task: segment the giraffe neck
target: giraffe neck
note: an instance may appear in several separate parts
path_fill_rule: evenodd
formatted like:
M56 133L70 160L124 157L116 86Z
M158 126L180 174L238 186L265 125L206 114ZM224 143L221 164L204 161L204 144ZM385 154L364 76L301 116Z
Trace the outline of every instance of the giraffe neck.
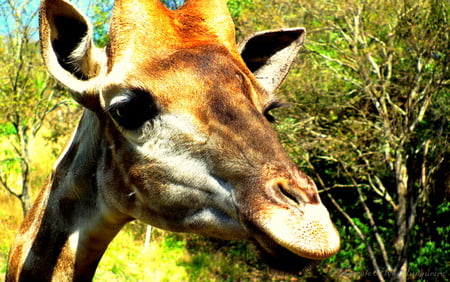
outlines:
M18 236L15 241L10 253L9 262L10 267L6 277L7 281L19 280L30 281L35 279L48 281L53 280L64 281L92 279L99 261L109 243L125 223L127 219L104 205L97 186L97 161L103 153L100 148L102 144L99 122L94 113L85 111L71 143L58 162L54 171L49 185L43 189L25 219Z

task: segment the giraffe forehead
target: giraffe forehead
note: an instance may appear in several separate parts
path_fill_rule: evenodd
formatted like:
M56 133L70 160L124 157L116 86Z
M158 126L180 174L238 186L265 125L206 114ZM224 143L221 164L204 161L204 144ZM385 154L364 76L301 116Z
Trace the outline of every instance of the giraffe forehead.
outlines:
M154 97L164 110L187 113L199 108L223 106L236 106L248 103L258 106L268 99L268 95L259 89L254 79L242 61L233 57L224 47L214 45L183 49L158 60L150 59L141 59L128 74L124 86L132 88L144 88Z

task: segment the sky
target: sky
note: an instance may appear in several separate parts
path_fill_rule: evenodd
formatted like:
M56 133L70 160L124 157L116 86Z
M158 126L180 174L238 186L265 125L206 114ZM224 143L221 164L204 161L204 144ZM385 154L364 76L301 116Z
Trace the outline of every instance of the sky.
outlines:
M37 11L39 6L40 0L12 0L11 2L17 7L23 6L19 10L21 20L22 24L26 24L30 23L31 28L34 30L32 38L37 40L38 35L37 32L38 22L38 18ZM7 0L0 0L0 35L4 35L14 30L15 25L14 21L14 17L11 12L12 11L9 5ZM71 2L85 14L89 16L90 12L91 12L90 8L96 0L72 0Z

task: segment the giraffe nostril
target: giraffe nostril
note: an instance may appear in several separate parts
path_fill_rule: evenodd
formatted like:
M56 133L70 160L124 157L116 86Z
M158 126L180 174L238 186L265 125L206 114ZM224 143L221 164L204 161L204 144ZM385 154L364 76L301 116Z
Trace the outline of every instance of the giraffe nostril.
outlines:
M317 191L314 187L297 187L296 183L292 184L287 179L283 178L279 178L272 181L270 187L280 200L286 202L290 202L296 205L311 204L318 204L321 202Z
M299 203L299 201L296 196L289 192L289 188L287 185L289 184L285 181L278 181L274 183L274 188L279 190L284 197L289 200L294 202L294 203L298 205Z

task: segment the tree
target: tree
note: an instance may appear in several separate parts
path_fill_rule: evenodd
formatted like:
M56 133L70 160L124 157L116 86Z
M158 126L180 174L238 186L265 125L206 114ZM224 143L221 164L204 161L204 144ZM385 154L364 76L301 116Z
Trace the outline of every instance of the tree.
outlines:
M258 14L258 18L250 18L245 12L239 20L245 25L245 33L255 26L259 29L302 25L307 27L307 39L305 51L281 92L291 103L286 115L278 115L279 121L277 127L292 156L302 168L314 177L321 191L322 199L335 208L333 215L343 237L343 251L327 263L339 261L338 267L352 268L354 277L373 274L381 281L392 277L405 282L409 273L427 271L445 273L445 256L450 253L448 238L450 230L441 218L449 215L448 199L450 183L449 169L450 165L449 119L450 113L449 76L450 45L449 4L445 1L303 1L299 2L255 0L250 14ZM425 253L430 260L422 259Z
M431 188L438 186L436 174L448 160L449 145L448 106L450 101L448 96L449 76L448 70L449 48L448 7L441 1L404 1L395 5L379 2L371 4L357 1L352 5L343 9L339 19L326 21L335 38L327 42L328 53L320 42L313 47L317 54L327 61L328 67L350 86L346 96L354 102L332 112L331 117L337 125L331 127L334 132L326 138L336 147L346 147L345 151L352 154L352 160L338 155L341 150L330 147L326 154L339 167L339 171L347 178L345 184L355 188L366 218L363 222L374 235L371 242L345 210L329 193L332 202L346 217L367 246L372 264L380 281L385 277L395 276L398 281L406 281L408 273L408 263L411 258L411 243L418 243L413 236L419 208L426 208ZM395 238L390 251L386 243L390 240L381 231L381 219L376 217L377 209L371 202L382 199L382 206L391 211ZM349 130L355 134L345 134L345 140L342 130ZM379 17L371 11L376 11L384 17ZM447 108L436 103L441 100Z
M433 241L442 239L421 230L417 222L423 223L435 212L428 202L434 201L439 205L443 204L449 179L444 171L448 170L449 158L449 52L448 3L439 1L379 1L375 2L355 1L347 3L334 1L326 6L319 2L305 4L309 20L317 23L315 33L308 47L316 57L316 62L327 68L327 72L335 77L330 81L320 79L325 85L315 85L315 95L318 87L331 91L314 98L323 103L316 111L306 113L301 122L307 126L299 133L310 142L306 162L322 189L331 192L326 194L332 203L350 225L367 252L367 257L380 281L393 276L397 281L406 281L409 269L408 265L415 258L414 249L424 247L423 239L413 237L421 234Z
M3 150L4 158L0 160L0 185L20 201L24 215L28 211L30 204L31 181L30 176L31 151L34 139L40 130L46 117L61 103L65 92L58 88L52 79L48 75L41 62L39 48L36 38L36 28L34 24L37 18L37 7L30 1L5 1L1 6L0 10L6 30L5 36L1 38L0 44L2 55L0 60L2 77L0 85L0 136L10 144ZM13 181L14 177L18 177L18 181Z

